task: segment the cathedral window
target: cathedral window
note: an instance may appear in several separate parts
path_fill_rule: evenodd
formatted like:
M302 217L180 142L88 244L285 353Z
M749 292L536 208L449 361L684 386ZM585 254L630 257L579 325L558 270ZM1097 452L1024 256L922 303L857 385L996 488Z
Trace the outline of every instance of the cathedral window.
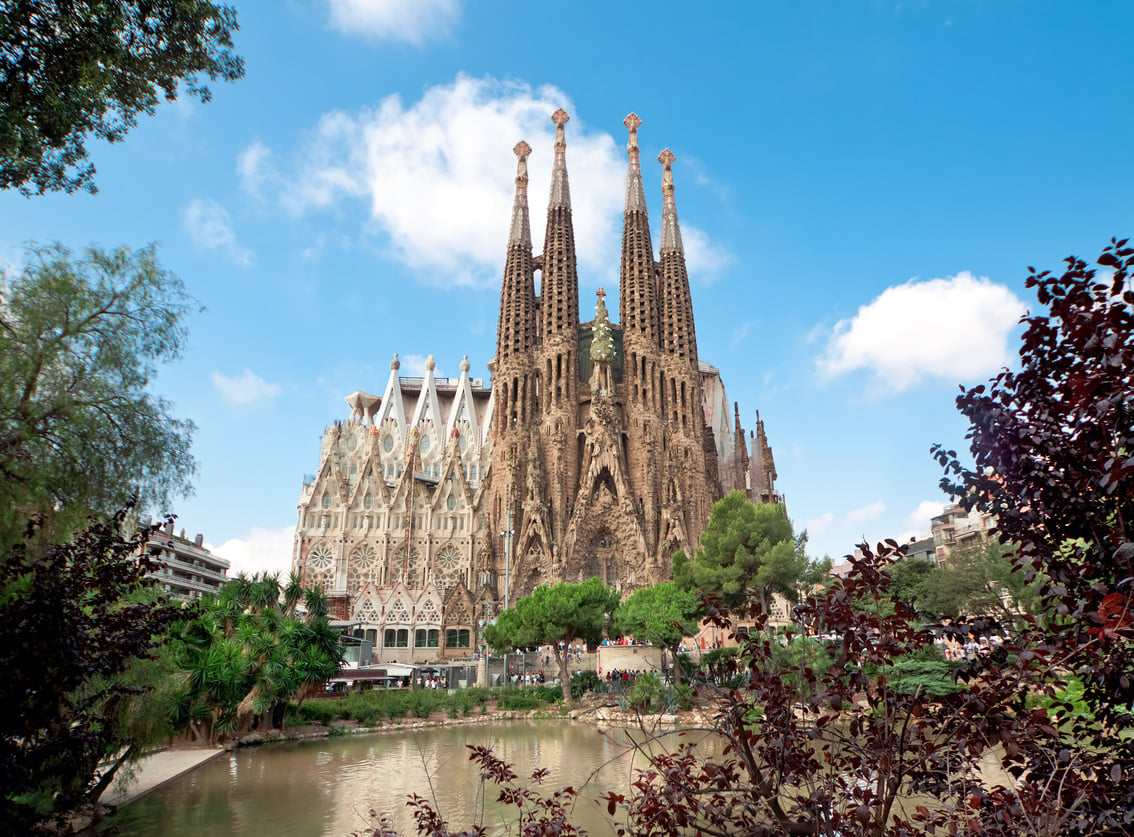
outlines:
M364 508L369 510L372 506L372 498L369 493L364 496Z
M394 439L392 434L386 434L383 440L383 447L384 451L388 453L392 451L394 446Z
M331 500L330 495L325 492L323 496L321 501L323 509L329 508Z
M446 629L446 647L451 648L468 648L470 645L470 631L467 629Z
M419 452L424 455L430 450L431 440L429 435L423 435L420 440L419 445Z
M456 499L454 495L450 494L447 499L447 508L451 511L455 509L456 505Z

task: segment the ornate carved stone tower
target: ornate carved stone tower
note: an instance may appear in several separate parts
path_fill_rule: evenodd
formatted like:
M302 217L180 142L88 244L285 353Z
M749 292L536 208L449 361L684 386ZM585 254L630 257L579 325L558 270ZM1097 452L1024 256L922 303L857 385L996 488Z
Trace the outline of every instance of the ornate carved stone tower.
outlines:
M501 315L492 374L496 422L487 487L493 527L512 531L509 556L492 546L497 583L504 581L514 595L524 595L542 582L598 576L627 590L667 578L673 550L692 550L720 491L713 431L706 426L689 285L674 198L671 151L663 152L663 222L660 260L653 256L637 134L641 121L634 113L627 117L629 166L627 176L621 263L620 326L612 324L600 289L593 322L580 323L576 258L566 161L565 112L559 109L552 117L557 134L543 255L532 258L526 191L526 143L516 145L520 166L501 296ZM541 271L540 294L535 296L534 271Z

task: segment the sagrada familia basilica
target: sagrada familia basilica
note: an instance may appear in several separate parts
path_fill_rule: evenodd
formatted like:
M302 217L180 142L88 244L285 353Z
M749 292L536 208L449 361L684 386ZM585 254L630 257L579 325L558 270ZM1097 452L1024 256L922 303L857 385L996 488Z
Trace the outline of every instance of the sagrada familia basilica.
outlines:
M470 376L467 355L457 379L435 377L432 356L422 378L400 377L396 354L382 396L357 391L345 398L352 413L324 430L318 471L301 489L292 567L327 592L334 617L357 623L380 661L410 662L468 655L477 646L482 623L541 583L599 577L626 592L669 578L671 555L680 548L692 556L715 501L732 489L745 490L754 502L778 502L774 460L759 417L755 431L745 434L736 404L731 412L719 371L698 357L689 281L674 197L673 152L662 151L662 216L660 254L653 253L637 137L641 119L628 115L628 155L617 324L612 323L600 288L592 320L582 323L566 155L566 112L555 112L556 144L543 254L533 254L528 201L527 142L514 146L518 160L514 203L504 265L497 342L490 386Z

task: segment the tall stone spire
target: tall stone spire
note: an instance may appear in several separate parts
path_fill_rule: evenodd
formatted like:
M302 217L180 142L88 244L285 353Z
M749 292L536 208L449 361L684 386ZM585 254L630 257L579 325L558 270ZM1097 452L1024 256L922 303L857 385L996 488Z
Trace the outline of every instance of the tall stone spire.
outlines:
M496 361L498 367L505 366L510 359L529 350L535 339L535 304L533 258L527 197L527 158L532 148L521 140L513 149L517 157L516 191L502 287L498 331Z
M522 139L513 149L518 161L515 182L516 187L509 240L509 246L520 244L531 247L531 238L527 190L528 182L527 159L533 149Z
M640 162L640 154L637 131L643 121L634 113L630 113L623 122L629 131L627 147L628 161L620 274L620 319L626 338L626 348L641 353L659 345L656 274ZM639 370L632 368L631 376L639 376Z
M566 166L566 156L565 126L570 117L561 107L555 111L551 118L556 127L556 134L554 164L552 176L549 207L570 207L570 194Z
M672 164L676 156L667 148L660 153L658 159L663 166L663 178L662 182L663 202L662 236L660 258L661 264L662 312L662 346L668 353L687 359L691 364L693 371L697 371L698 361L690 288L675 204Z
M577 339L579 312L577 266L566 164L566 144L564 127L569 118L564 109L558 109L551 117L556 127L555 160L553 168L544 247L540 301L541 319L541 339L546 342L561 334L568 334Z
M623 123L629 133L627 148L629 162L627 180L625 202L625 211L639 210L645 213L646 205L640 165L640 150L638 142L637 130L643 122L633 111L624 119Z
M663 164L663 178L662 185L663 201L662 234L661 248L663 252L668 249L684 252L678 222L675 202L672 164L676 157L670 149L666 148L659 155L658 160Z

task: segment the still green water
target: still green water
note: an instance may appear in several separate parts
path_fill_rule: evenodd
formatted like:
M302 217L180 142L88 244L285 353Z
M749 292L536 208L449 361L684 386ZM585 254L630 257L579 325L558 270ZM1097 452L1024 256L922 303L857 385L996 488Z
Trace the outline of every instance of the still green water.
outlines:
M386 812L403 837L416 834L406 801L411 792L434 800L453 830L470 827L481 809L490 834L504 834L508 810L495 803L496 789L482 785L466 745L489 745L524 779L541 766L552 771L542 785L549 793L566 785L585 788L585 798L576 803L574 821L596 837L614 833L595 800L608 790L626 791L634 769L646 767L646 759L634 750L626 731L565 722L547 721L463 726L269 745L228 753L128 806L106 824L102 833L122 837L261 837L343 837L366 829L370 809Z

